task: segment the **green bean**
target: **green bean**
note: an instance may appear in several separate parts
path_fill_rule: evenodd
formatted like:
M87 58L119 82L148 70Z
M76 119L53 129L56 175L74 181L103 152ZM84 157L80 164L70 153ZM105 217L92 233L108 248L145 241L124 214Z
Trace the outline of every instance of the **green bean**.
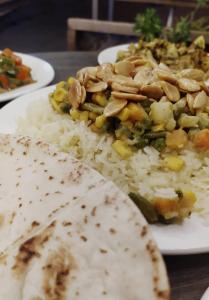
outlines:
M157 150L160 152L165 149L166 145L165 140L165 138L158 138L153 140L152 140L150 144Z
M162 131L160 132L151 132L144 134L144 137L148 139L151 139L164 138L166 137L166 131Z
M149 223L154 223L158 221L158 216L152 204L145 198L140 195L141 194L131 192L130 194L129 192L129 196L133 201L136 205L141 211Z
M83 103L81 106L82 109L85 110L99 114L102 114L104 109L105 108L103 108L98 105L91 103L85 102L87 103Z

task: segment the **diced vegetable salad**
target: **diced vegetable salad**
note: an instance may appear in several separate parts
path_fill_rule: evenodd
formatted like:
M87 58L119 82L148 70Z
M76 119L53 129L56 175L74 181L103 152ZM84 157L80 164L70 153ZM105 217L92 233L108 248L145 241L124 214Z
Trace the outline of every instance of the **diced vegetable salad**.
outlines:
M34 81L31 76L31 71L30 67L27 66L22 63L22 59L18 56L11 50L7 48L0 53L0 93L2 93L15 88L34 82Z

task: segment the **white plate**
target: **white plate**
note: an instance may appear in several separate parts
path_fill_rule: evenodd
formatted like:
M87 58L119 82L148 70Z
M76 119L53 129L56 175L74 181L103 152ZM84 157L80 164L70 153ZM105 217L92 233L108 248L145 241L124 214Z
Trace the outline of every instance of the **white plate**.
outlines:
M0 94L0 102L1 102L13 99L22 95L33 91L45 86L50 83L53 79L55 74L53 67L47 62L39 58L29 55L16 52L14 53L16 54L22 58L23 64L30 67L31 69L31 73L32 77L36 82L20 87L17 88L10 91L6 92Z
M151 226L154 237L160 249L163 254L170 254L174 255L181 254L187 254L202 253L209 252L209 226L206 226L200 218L193 214L191 218L186 220L183 224L179 225L153 225ZM29 104L34 101L40 101L40 99L45 99L49 96L47 95L54 90L55 86L50 86L45 88L18 98L4 106L0 111L0 133L13 133L16 131L18 118L25 116L26 110Z
M200 300L209 300L209 288L207 288L207 289Z
M100 65L104 63L114 63L116 60L117 56L117 52L123 50L121 51L125 51L129 49L128 48L130 44L123 44L121 45L120 45L104 49L104 50L99 53L97 58L98 62Z

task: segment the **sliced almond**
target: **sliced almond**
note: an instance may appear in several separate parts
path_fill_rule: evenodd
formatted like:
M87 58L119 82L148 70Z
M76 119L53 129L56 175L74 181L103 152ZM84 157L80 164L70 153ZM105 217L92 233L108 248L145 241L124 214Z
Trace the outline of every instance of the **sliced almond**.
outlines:
M125 76L130 76L134 69L134 64L132 62L126 61L121 61L117 63L115 63L114 68L116 74L124 75Z
M109 82L109 83L113 83L114 82L122 85L126 85L126 86L138 88L139 86L140 85L136 82L130 77L125 76L121 75L117 74L119 75L113 75L110 81Z
M178 81L176 76L171 72L167 70L160 68L156 68L154 71L154 72L160 80L163 80L168 82L174 85L177 85Z
M127 104L127 100L123 99L114 99L110 101L105 108L103 113L105 117L108 117L113 116L119 113Z
M116 98L121 99L125 99L135 101L139 101L146 100L147 98L147 96L143 95L133 94L122 92L111 91L113 92L110 94Z
M81 88L81 101L80 99L81 103L81 104L85 102L86 96L86 90L83 85Z
M180 93L177 87L168 82L164 81L162 81L161 84L162 87L164 92L169 100L173 102L176 102L180 100Z
M96 79L97 67L85 67L81 69L77 72L76 77L80 82L82 84L84 84L84 81L86 81L87 77L92 79Z
M137 55L131 55L133 56L129 56L124 59L124 61L128 61L132 62L138 59L143 59L141 56Z
M181 78L182 77L190 79L193 79L197 81L203 81L204 79L204 75L205 75L203 71L199 69L195 69L187 68L189 69L185 69L179 72L178 74Z
M70 86L68 93L68 96L69 102L74 108L78 108L81 103L85 101L84 97L85 97L83 88L78 80L74 79L71 85Z
M205 92L209 97L209 87L203 82L200 83L201 88L205 91Z
M97 82L89 81L88 82L86 86L86 91L89 92L93 93L100 92L106 90L108 86L106 82L101 81Z
M203 108L207 105L209 98L205 92L206 91L203 91L199 92L196 96L194 100L193 107L195 109L205 109Z
M146 65L149 61L146 59L142 58L138 58L132 61L132 63L133 63L135 67L140 66Z
M113 75L113 71L114 69L112 64L108 63L106 64L102 64L102 65L97 67L97 70L96 77L105 82L107 82L111 79Z
M112 86L112 90L124 92L130 93L137 94L139 90L137 87L132 87L120 84L121 83L113 82L111 88Z
M185 91L190 92L196 92L200 90L200 85L196 80L185 78L180 78L178 81L179 88L180 88Z
M134 81L135 81L140 85L144 85L152 83L154 79L152 71L152 68L145 66L144 67L140 67L137 73L134 77Z
M140 90L142 94L147 96L149 98L157 99L157 100L161 98L163 95L164 94L162 89L161 88L157 83L152 83L154 84L147 85L143 85Z
M194 108L193 108L195 96L191 94L187 93L186 98L187 104L191 112L194 113Z
M161 62L160 63L158 67L163 70L170 72L171 72L171 69L165 64Z

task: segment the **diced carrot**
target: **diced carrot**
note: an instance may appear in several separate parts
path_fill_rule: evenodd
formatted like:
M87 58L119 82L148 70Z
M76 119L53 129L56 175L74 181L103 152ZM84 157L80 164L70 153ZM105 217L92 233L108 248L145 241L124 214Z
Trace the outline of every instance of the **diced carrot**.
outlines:
M166 199L158 197L154 199L153 203L156 210L159 214L165 216L169 214L177 214L178 210L178 201L175 199Z
M18 56L14 54L13 53L12 58L15 62L16 65L18 66L22 65L22 61L21 57Z
M18 69L17 78L21 80L25 80L28 79L30 73L30 69L28 67L24 66L20 66Z
M9 87L9 80L6 75L2 75L4 74L0 75L0 83L4 89L8 89Z
M168 133L167 132L166 140L166 144L168 148L173 149L181 149L185 147L188 142L188 138L186 132L184 130L180 129L176 130L172 131L174 132Z
M194 143L196 147L205 149L209 149L209 129L204 129L195 134L194 139Z

